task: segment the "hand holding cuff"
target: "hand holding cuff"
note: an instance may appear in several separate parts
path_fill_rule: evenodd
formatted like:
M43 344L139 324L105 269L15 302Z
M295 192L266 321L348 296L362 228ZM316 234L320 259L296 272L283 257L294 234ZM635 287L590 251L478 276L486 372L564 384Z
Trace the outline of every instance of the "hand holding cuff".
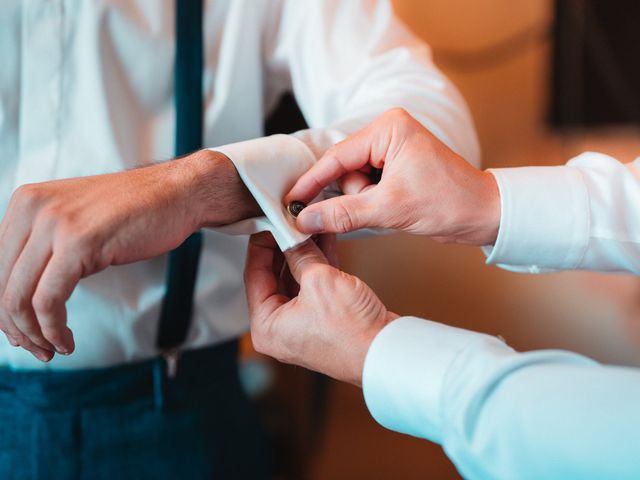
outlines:
M240 177L261 208L265 215L240 221L223 227L215 228L219 232L236 235L252 234L263 231L271 232L282 251L288 250L306 241L310 235L301 233L296 227L295 219L288 211L283 202L283 198L300 176L308 170L317 160L309 148L301 141L291 136L280 134L227 145L209 150L222 153L232 161Z

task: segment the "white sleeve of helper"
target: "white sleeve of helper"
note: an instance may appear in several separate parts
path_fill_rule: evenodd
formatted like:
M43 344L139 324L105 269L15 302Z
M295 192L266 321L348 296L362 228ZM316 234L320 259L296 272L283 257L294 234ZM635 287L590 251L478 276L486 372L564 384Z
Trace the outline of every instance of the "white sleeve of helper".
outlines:
M495 176L501 195L501 222L495 247L485 247L488 262L515 271L532 273L557 270L588 270L640 274L640 159L624 164L605 154L587 152L571 160L565 166L509 168L488 170Z

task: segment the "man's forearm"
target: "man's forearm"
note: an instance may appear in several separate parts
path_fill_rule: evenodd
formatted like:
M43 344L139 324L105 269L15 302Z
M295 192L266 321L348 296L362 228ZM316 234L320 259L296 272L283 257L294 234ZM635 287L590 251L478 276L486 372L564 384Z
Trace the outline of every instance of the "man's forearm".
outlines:
M25 347L41 360L48 362L54 351L67 355L75 349L72 334L66 326L65 304L80 279L114 265L119 265L144 260L164 253L180 245L190 234L204 226L225 225L261 213L228 157L205 150L170 162L118 173L53 181L23 186L15 192L5 216L0 224L0 319L0 330L6 333L12 344Z

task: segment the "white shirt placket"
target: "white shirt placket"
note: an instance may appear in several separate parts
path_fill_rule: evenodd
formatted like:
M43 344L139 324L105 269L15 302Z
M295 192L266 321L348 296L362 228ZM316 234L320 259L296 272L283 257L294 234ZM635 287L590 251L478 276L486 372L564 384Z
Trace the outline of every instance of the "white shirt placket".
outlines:
M63 49L64 39L64 3L60 0L24 1L22 13L21 91L20 106L20 160L16 177L16 185L33 182L49 180L54 177L60 149L62 112Z

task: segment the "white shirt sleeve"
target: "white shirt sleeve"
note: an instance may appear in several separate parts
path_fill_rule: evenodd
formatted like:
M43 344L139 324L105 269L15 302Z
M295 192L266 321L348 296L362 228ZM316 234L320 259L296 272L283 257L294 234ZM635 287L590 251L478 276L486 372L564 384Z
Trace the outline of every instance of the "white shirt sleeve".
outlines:
M302 111L311 129L294 134L308 144L318 158L328 148L349 134L365 126L382 113L394 107L403 107L442 141L473 164L479 165L480 151L472 120L466 105L458 91L433 63L429 47L415 36L395 15L389 0L312 0L308 1L286 0L283 4L280 27L274 34L273 49L267 55L268 71L284 83L289 82Z
M517 353L497 338L412 317L403 317L386 326L374 340L368 352L363 373L363 389L367 405L375 419L386 428L439 442L464 477L475 479L565 479L640 478L640 370L636 369L601 365L580 355L561 351L541 351Z
M216 231L234 235L255 233L261 231L270 231L282 251L292 248L308 239L309 235L299 232L295 226L295 218L290 215L282 200L285 195L293 186L295 182L315 161L315 157L304 143L294 137L286 135L275 135L210 149L224 154L232 161L239 175L262 210L264 216L243 220L227 226L216 228Z
M625 165L606 155L595 153L585 153L568 162L566 166L489 169L496 179L501 197L501 223L495 247L484 248L488 256L487 263L496 264L512 270L534 273L549 270L572 269L640 273L640 159Z
M272 11L273 18L265 18L264 51L266 97L273 97L273 91L291 88L310 128L289 136L296 141L285 141L280 135L217 148L232 160L252 193L263 192L255 197L267 217L246 222L221 230L234 233L249 233L267 229L279 233L275 235L281 248L290 248L306 238L296 231L294 222L289 221L271 222L284 212L280 206L283 185L290 186L310 165L308 159L316 160L331 146L364 126L389 109L402 106L445 143L477 166L480 160L479 146L471 118L465 103L456 89L433 64L428 46L416 38L395 16L389 0L345 1L331 0L285 1ZM340 194L335 186L324 193L325 197ZM269 171L276 172L286 178L261 174ZM306 145L310 154L301 152L300 144Z

